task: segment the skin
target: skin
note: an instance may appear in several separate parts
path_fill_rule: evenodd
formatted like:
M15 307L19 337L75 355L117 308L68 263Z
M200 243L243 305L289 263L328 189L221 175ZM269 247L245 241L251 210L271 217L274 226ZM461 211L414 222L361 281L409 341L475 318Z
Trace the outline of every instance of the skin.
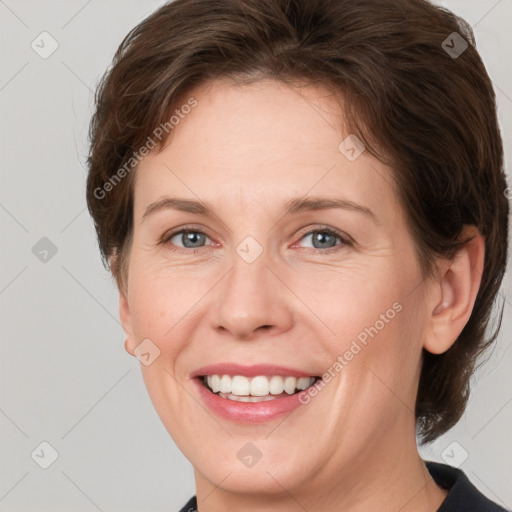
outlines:
M126 290L120 290L120 317L127 336L125 347L130 354L147 337L160 349L160 356L141 370L151 399L168 432L194 467L199 512L228 511L396 511L435 512L447 494L432 480L416 448L414 409L422 348L440 354L449 348L469 319L480 281L484 254L483 238L474 227L466 227L476 238L451 261L439 260L436 279L422 281L413 241L391 180L391 170L366 151L350 162L337 147L349 134L342 128L340 102L320 86L291 87L269 79L238 86L227 80L218 80L189 92L199 104L174 128L170 142L160 153L152 152L138 165L134 191L134 234L130 252ZM255 425L242 425L216 417L203 406L188 374L201 366L222 362L283 364L322 376L365 327L371 326L397 301L403 308L310 402L278 420ZM373 210L378 224L360 212L336 208L283 215L285 201L306 196L343 197ZM208 203L215 213L211 217L169 209L142 218L148 206L168 195ZM184 226L207 234L196 253L180 234L161 244L160 238ZM325 246L315 244L308 231L327 227L353 239L349 245L336 238ZM247 236L252 236L264 251L253 263L246 263L235 250ZM263 454L254 467L246 468L236 454L250 440Z

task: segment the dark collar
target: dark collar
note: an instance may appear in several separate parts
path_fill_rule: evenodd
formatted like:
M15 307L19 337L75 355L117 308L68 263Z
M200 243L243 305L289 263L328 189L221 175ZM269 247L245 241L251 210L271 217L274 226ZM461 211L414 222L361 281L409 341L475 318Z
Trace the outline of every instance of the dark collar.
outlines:
M459 512L468 510L473 512L506 512L506 510L490 500L477 489L471 482L463 471L457 468L441 463L430 461L424 461L429 472L437 485L449 491L448 494L443 502L437 512Z

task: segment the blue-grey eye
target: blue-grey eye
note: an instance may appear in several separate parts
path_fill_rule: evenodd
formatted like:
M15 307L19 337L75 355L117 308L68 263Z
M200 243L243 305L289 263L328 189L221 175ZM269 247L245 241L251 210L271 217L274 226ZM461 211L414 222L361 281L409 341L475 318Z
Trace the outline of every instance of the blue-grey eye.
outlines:
M179 245L172 241L175 237L183 243L183 248L195 248L203 246L207 237L206 234L199 231L188 230L183 230L174 234L168 241L175 245Z
M324 230L315 230L308 233L304 235L303 239L310 236L312 236L313 248L318 249L332 248L337 245L336 240L339 239L341 240L341 237L337 234L328 230L322 229Z

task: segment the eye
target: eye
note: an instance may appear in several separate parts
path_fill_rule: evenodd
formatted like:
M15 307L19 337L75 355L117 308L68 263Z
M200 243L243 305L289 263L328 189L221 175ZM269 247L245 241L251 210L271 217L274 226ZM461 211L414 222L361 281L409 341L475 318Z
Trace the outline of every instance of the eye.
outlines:
M351 245L349 238L344 236L330 228L319 227L315 229L307 231L301 235L300 240L310 238L313 245L313 248L304 247L304 249L309 250L315 253L319 251L325 253L336 251L339 246ZM190 228L184 228L163 236L161 243L166 245L170 245L172 250L186 249L190 252L194 253L205 247L206 240L211 240L204 232L198 229ZM341 243L336 243L338 239Z
M305 233L301 236L301 240L310 239L313 246L313 252L321 251L319 252L330 252L338 250L334 247L345 245L350 245L350 241L339 233L329 228L316 228ZM336 243L339 239L341 243Z
M185 249L201 249L204 245L205 240L210 238L203 232L196 229L181 229L163 237L162 243L184 248ZM184 244L180 246L179 242Z

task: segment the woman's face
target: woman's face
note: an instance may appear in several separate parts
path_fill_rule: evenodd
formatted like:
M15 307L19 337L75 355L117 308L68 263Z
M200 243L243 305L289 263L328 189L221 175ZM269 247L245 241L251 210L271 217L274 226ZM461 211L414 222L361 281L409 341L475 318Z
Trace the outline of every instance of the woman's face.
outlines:
M232 492L282 493L311 488L364 471L382 471L379 461L397 460L415 445L414 409L425 321L425 286L388 168L361 148L340 128L340 105L327 91L316 87L293 89L281 83L267 80L241 86L218 80L189 94L198 102L193 108L182 108L170 142L160 154L151 153L138 165L134 193L134 234L130 257L127 294L121 294L121 317L128 336L126 347L131 354L143 354L141 368L151 399L163 423L196 472L196 480ZM325 377L314 389L281 398L279 384L294 387L293 377ZM200 375L239 376L234 380L223 378L224 398L206 389ZM226 393L247 394L251 386L267 398L258 402L232 401ZM238 365L231 367L205 368L212 365Z

